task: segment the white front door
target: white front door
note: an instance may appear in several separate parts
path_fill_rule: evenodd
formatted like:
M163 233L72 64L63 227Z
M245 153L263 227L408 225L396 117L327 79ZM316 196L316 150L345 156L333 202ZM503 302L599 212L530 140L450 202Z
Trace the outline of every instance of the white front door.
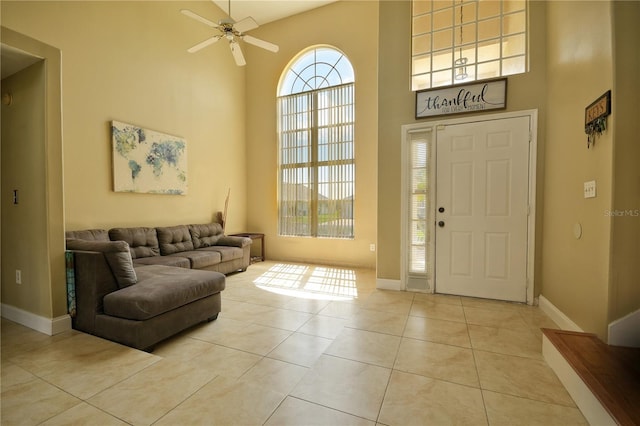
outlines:
M435 292L442 293L514 301L525 302L527 296L528 200L530 117L516 117L495 120L449 125L437 131L436 142L437 167L435 216L436 226L435 259Z

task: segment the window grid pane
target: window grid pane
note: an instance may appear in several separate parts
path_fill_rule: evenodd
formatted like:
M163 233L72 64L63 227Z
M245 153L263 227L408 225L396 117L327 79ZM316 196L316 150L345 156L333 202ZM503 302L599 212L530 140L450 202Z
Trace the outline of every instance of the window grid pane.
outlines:
M354 83L349 83L278 97L279 137L279 236L304 236L334 238L354 238L353 218L355 178L354 129ZM324 65L313 68L326 74L333 72ZM348 62L342 54L337 62Z
M472 81L488 78L527 72L528 65L527 56L527 0L443 0L413 0L412 11L412 89L416 90ZM462 58L466 59L465 65L455 64ZM454 78L464 73L468 76L461 80Z

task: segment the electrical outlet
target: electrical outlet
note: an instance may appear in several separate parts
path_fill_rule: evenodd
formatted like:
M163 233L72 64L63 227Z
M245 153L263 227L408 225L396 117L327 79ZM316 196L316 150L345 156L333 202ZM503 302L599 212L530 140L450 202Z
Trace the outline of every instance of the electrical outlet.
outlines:
M596 181L594 180L592 181L584 182L584 198L595 198L596 196Z
M22 281L21 270L16 270L15 272L15 276L16 284L22 284Z
M374 244L370 244L369 248L371 252L375 252L376 248L376 245Z

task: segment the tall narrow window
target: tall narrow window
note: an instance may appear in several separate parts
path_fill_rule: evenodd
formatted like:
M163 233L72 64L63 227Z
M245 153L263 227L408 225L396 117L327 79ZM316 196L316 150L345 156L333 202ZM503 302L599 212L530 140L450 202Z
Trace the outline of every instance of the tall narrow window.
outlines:
M284 72L280 84L278 97L279 169L278 203L279 207L279 235L337 238L354 238L353 210L355 189L354 122L354 74L352 66L344 54L332 47L316 47L301 53Z
M527 0L412 0L412 89L417 90L515 74L523 73L528 70L527 55L528 36L527 21Z

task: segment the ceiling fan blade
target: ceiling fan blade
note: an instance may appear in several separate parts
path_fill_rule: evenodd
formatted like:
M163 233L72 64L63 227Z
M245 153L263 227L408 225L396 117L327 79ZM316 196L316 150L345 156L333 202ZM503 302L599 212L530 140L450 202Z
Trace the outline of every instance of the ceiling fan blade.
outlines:
M212 37L205 40L195 45L187 50L187 52L192 53L196 52L218 41L222 36L223 35L218 35L213 37Z
M269 42L253 37L249 35L245 35L241 37L245 42L270 51L275 53L279 51L279 46Z
M246 61L245 60L239 44L235 41L231 41L229 44L231 51L235 61L238 66L242 66L246 65Z
M187 9L183 9L179 11L185 15L189 17L213 28L217 28L220 26L219 25Z
M251 17L247 17L239 21L234 24L234 29L239 33L244 33L251 30L256 28L259 26L255 20Z

